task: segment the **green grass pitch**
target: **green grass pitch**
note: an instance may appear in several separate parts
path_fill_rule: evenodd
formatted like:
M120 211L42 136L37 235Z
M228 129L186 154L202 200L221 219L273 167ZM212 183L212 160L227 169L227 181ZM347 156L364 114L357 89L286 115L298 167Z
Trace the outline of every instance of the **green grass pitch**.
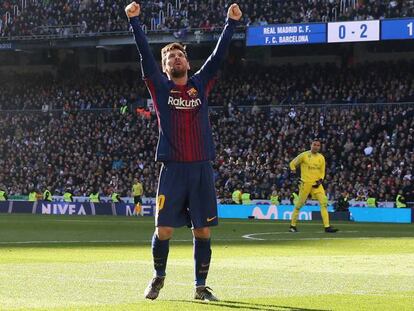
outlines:
M320 222L301 222L298 227L301 231L295 234L287 233L288 223L277 221L235 220L223 220L213 232L213 257L208 282L221 301L216 303L205 303L192 300L193 290L193 267L191 233L185 228L176 231L174 239L170 244L170 253L165 286L156 302L143 300L143 292L152 275L152 268L150 244L153 228L153 218L51 216L31 215L0 215L0 310L184 310L414 310L414 225L342 223L333 223L342 231L337 234L324 234Z

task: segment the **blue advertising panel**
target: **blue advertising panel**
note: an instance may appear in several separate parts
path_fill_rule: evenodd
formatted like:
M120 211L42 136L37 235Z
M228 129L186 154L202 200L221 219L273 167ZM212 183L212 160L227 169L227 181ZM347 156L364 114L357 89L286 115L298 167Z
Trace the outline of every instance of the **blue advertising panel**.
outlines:
M93 203L95 208L95 215L113 215L112 207L112 203Z
M407 208L363 208L353 207L348 209L351 213L350 220L357 222L378 222L401 223L411 223L411 209Z
M10 202L6 201L2 201L1 203L0 201L0 213L8 213L9 205Z
M8 42L0 42L0 50L9 50L14 49L14 45L12 43Z
M408 19L388 20L381 20L381 40L409 39L414 39L414 18L406 18Z
M247 30L246 43L247 46L259 46L282 45L312 44L315 43L327 43L326 34L326 23L313 23L311 24L279 24L260 26L249 26Z
M134 204L122 203L115 203L115 211L117 216L154 216L154 205L142 205L140 209L135 209L135 205Z
M294 209L293 205L278 205L280 206L272 205L219 205L218 208L219 218L249 218L247 217L252 216L258 219L290 220ZM305 205L300 211L299 216L299 220L312 220L312 212L320 211L319 206L313 206ZM333 210L332 206L328 207L328 212L332 212Z
M281 205L277 206L273 205L219 205L218 208L219 217L224 218L235 218L244 219L252 216L259 219L290 220L293 212L293 205ZM379 222L402 223L411 223L411 209L407 208L403 208L399 209L395 208L375 208L353 207L349 209L350 213L350 220L357 222ZM313 220L312 213L320 211L319 207L306 205L300 211L299 216L299 220ZM333 212L332 206L328 206L328 211Z
M92 215L92 211L90 203L70 202L49 202L39 201L36 208L36 214L57 215ZM14 213L14 207L13 210Z
M12 209L12 213L30 213L30 215L33 211L33 208L34 202L22 201L13 201Z

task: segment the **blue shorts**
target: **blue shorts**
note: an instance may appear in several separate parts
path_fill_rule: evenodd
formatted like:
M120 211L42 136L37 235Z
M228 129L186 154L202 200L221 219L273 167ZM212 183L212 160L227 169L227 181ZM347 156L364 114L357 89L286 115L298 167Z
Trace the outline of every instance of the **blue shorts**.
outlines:
M163 163L160 173L157 193L155 223L157 227L160 226L177 227L188 226L192 228L199 228L218 225L217 203L213 171L211 162L201 162L189 163L173 162Z

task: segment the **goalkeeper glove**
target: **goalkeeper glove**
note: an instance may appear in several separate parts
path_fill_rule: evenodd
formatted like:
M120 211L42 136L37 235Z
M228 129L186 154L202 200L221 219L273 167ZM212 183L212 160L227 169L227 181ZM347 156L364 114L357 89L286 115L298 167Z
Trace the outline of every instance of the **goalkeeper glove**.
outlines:
M319 181L318 179L314 185L312 185L313 188L317 188L323 183L323 179L319 179Z

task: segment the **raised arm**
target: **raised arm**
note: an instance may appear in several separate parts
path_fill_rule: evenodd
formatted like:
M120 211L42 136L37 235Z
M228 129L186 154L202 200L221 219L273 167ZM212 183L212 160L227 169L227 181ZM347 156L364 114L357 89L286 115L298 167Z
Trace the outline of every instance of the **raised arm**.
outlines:
M144 78L150 78L154 76L154 74L161 74L160 70L150 49L148 42L140 24L139 17L141 10L139 4L134 1L125 8L125 12L127 16L132 27L137 47L140 55L142 72Z
M196 74L200 76L204 84L207 84L217 73L221 64L224 59L236 26L239 20L241 19L242 13L238 5L234 3L228 9L226 24L213 52L201 68Z

